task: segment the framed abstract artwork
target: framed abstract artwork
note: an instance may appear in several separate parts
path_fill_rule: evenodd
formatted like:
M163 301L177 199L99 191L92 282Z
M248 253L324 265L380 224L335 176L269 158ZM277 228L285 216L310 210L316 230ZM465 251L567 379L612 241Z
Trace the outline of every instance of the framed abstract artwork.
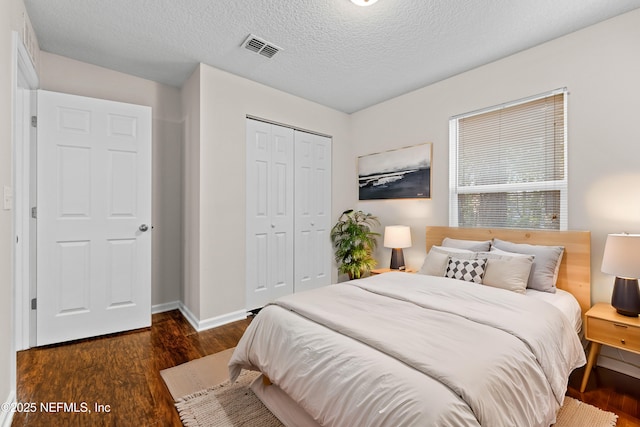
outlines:
M358 172L359 200L398 199L430 199L432 147L431 143L417 145L358 157Z

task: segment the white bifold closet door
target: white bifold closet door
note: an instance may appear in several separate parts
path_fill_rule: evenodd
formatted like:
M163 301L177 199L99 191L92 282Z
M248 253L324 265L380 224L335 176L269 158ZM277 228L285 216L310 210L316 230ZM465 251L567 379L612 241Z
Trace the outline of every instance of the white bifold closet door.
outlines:
M294 267L293 261L294 249L294 207L293 203L294 185L294 130L253 120L247 120L247 178L246 191L247 195L246 248L246 270L247 310L261 307L272 299L293 293Z
M331 187L331 139L256 120L247 119L246 224L246 308L250 310L261 307L280 296L329 284L331 280L331 244L329 239Z
M295 131L295 267L295 274L294 291L298 292L313 289L331 283L332 248L330 242L331 214L331 142L330 138L299 131Z

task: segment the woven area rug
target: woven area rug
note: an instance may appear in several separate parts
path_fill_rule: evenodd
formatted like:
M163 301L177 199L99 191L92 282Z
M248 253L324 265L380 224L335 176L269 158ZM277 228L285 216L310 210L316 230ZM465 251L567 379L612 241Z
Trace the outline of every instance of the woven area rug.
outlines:
M566 396L562 407L558 413L556 423L553 427L577 427L581 426L590 427L611 427L616 426L618 416L613 413L604 411L598 408L567 396Z
M281 422L266 408L249 387L252 381L260 375L256 372L244 371L233 385L228 381L204 391L181 398L176 401L176 408L185 427L231 427L242 426L277 427L282 426Z
M282 426L281 422L266 408L249 387L252 381L260 375L256 372L244 371L233 385L229 383L228 378L213 373L226 372L226 366L231 355L231 350L199 359L161 372L176 403L176 407L185 427L271 427ZM557 416L557 423L552 427L615 427L617 420L616 415L567 396ZM189 393L183 397L178 398L181 392ZM203 386L208 380L209 384Z
M228 368L227 366L234 349L232 348L227 350L207 356L170 368L160 371L160 373L175 402L182 397L196 393L222 383L229 379Z

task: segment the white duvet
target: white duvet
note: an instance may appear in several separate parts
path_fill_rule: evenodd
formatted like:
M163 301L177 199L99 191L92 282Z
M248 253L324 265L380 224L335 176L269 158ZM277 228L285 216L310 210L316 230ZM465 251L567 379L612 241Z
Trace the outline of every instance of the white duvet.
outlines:
M550 304L524 295L452 279L402 273L390 273L284 297L264 308L249 326L232 356L229 367L233 381L243 368L262 371L322 426L550 426L563 399L570 371L585 363L584 353L574 328L563 314Z

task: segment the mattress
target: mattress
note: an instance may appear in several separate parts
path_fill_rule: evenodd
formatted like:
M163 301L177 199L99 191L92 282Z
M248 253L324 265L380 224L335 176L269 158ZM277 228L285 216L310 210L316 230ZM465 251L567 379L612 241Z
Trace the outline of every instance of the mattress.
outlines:
M267 375L276 386L319 425L328 426L358 425L377 426L450 425L465 426L490 425L547 426L555 422L555 414L564 399L569 372L585 363L584 354L570 317L539 298L445 278L399 273L389 273L286 297L264 308L247 329L230 361L230 374L233 380L243 369L259 370Z

